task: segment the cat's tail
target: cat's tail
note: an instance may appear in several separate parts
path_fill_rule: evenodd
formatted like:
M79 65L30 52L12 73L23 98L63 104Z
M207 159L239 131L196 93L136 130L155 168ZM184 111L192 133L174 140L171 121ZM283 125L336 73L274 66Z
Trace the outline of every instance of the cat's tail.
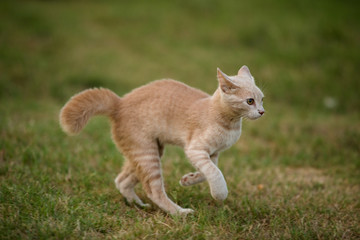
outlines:
M70 135L74 135L80 132L85 125L92 116L99 115L105 115L113 118L119 107L121 98L113 92L107 89L101 88L95 88L83 91L73 96L65 105L60 112L60 124L64 132Z

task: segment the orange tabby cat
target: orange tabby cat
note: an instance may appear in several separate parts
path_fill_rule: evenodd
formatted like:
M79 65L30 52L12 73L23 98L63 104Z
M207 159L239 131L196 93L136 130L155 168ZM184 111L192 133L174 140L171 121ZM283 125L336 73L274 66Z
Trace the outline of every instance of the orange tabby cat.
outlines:
M159 80L136 89L121 98L108 89L88 89L72 97L62 109L60 115L60 122L64 131L70 134L76 134L84 127L89 119L95 115L106 115L111 119L113 140L126 159L122 170L115 180L116 186L124 197L129 201L145 207L149 205L143 203L134 191L135 185L140 181L148 197L162 209L171 214L187 214L194 210L182 208L169 199L165 191L162 177L160 160L162 156L165 144L173 144L183 147L187 156L192 164L198 171L184 175L180 181L181 186L189 186L207 180L209 184L212 197L217 200L225 200L228 194L228 190L223 174L217 166L219 153L236 142L240 138L242 118L256 119L262 116L264 112L263 103L263 93L256 85L248 67L243 65L236 76L227 76L218 68L217 75L219 86L212 96L174 80Z

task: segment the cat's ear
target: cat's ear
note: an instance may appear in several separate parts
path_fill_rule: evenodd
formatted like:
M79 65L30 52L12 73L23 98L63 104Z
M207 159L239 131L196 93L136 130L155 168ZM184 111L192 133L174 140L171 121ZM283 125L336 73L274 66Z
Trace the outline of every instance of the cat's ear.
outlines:
M238 76L242 77L253 78L249 69L246 65L244 65L239 69L238 74Z
M217 69L217 76L219 83L219 85L221 89L224 93L230 93L235 89L239 88L240 87L236 86L230 78L218 68Z

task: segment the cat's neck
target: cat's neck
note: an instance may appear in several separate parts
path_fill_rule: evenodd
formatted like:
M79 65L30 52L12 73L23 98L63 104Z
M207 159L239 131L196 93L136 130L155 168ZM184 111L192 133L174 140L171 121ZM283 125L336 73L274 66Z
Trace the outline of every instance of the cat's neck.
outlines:
M218 89L217 89L211 98L211 108L210 106L212 116L213 116L218 123L224 127L230 129L234 129L241 127L242 114L240 112L236 112L229 106L223 101L220 91L222 90Z

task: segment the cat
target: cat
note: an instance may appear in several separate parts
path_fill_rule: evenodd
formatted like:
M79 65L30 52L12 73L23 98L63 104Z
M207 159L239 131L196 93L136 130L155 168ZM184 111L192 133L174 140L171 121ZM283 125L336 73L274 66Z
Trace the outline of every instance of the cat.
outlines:
M134 90L122 97L107 89L101 88L88 89L72 97L60 111L60 123L63 130L70 135L79 133L93 115L104 115L110 117L112 128L112 137L117 147L126 159L121 171L115 179L116 187L128 202L133 202L142 207L150 207L137 196L134 190L135 185L140 182L149 199L164 211L174 215L185 215L194 211L190 209L184 209L168 198L164 188L160 159L163 154L165 144L172 144L182 147L191 163L198 171L184 175L179 182L183 186L190 186L207 180L210 187L211 196L216 200L221 201L226 200L228 193L227 184L221 171L217 166L219 153L234 144L239 138L241 134L242 118L256 119L264 115L263 100L264 94L256 85L248 67L243 65L236 76L228 76L218 68L217 70L218 88L212 96L174 80L168 79L155 81Z

